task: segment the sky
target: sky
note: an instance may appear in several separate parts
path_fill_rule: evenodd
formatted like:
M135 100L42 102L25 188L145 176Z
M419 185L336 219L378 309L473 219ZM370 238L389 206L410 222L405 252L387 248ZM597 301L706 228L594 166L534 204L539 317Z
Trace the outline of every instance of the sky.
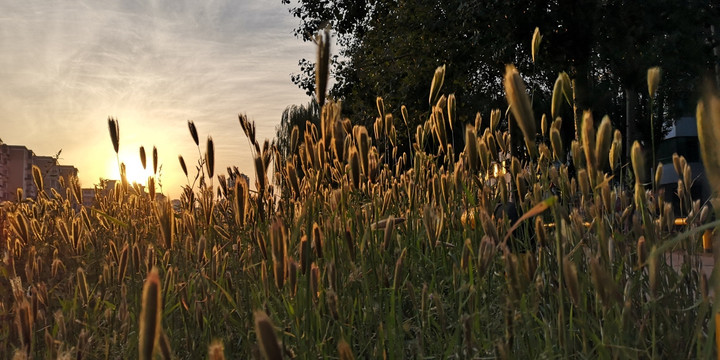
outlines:
M77 166L82 187L92 187L101 178L118 178L118 166L108 130L108 116L118 119L120 127L120 161L126 163L129 180L145 179L152 171L143 173L139 158L139 147L143 145L149 156L157 146L164 194L176 197L187 182L178 163L178 155L183 155L192 175L200 155L188 131L187 120L193 120L198 130L203 154L207 137L212 136L215 146L215 174L225 174L227 166L237 166L254 180L250 147L238 122L238 114L245 114L256 123L259 139L272 139L284 108L293 104L307 104L310 98L290 81L290 74L299 72L298 61L303 58L314 59L315 47L293 36L293 30L299 23L279 0L219 0L197 1L167 0L135 0L13 1L0 1L0 138L6 144L26 146L39 155L53 155L61 150L60 164Z

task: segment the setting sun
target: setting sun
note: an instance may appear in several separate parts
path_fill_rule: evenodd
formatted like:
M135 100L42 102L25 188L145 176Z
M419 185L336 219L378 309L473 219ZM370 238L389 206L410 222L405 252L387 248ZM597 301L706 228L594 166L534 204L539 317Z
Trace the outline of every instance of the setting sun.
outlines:
M141 185L146 185L149 176L152 176L152 165L151 160L146 165L146 169L143 169L142 165L139 159L129 158L124 159L121 157L120 161L125 164L126 170L126 176L129 183L137 183ZM109 158L106 165L107 173L110 179L120 179L119 171L117 161L115 158Z

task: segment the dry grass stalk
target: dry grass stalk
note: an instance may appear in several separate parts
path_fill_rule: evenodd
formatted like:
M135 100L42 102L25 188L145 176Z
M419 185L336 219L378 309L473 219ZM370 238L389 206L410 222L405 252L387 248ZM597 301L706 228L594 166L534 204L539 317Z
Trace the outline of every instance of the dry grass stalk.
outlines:
M159 340L158 345L162 359L167 360L173 359L172 358L172 352L169 339L166 334L164 330L161 329L161 332Z
M76 270L77 278L78 290L82 298L84 304L88 304L90 294L89 293L89 289L86 278L85 271L80 267Z
M149 273L143 286L142 307L140 315L139 336L139 360L149 360L153 358L153 354L160 337L161 329L162 303L161 287L158 269L154 266Z
M312 229L312 245L314 249L317 258L323 258L323 235L319 225L315 222Z

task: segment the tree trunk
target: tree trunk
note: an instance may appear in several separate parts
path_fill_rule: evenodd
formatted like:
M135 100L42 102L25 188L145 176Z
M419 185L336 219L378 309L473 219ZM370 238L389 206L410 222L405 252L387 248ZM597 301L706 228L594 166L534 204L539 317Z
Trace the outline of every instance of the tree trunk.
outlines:
M638 100L638 93L635 91L625 86L624 90L625 94L626 112L626 133L625 135L627 144L625 148L626 160L630 159L630 154L633 143L636 137L635 132L635 117L636 107Z

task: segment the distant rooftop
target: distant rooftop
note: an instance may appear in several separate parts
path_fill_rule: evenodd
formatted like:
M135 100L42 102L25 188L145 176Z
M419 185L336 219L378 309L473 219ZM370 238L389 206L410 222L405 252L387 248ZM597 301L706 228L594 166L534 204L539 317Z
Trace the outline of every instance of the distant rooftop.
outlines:
M697 123L695 117L680 117L675 123L666 137L666 139L676 137L695 137L698 135L697 130Z

